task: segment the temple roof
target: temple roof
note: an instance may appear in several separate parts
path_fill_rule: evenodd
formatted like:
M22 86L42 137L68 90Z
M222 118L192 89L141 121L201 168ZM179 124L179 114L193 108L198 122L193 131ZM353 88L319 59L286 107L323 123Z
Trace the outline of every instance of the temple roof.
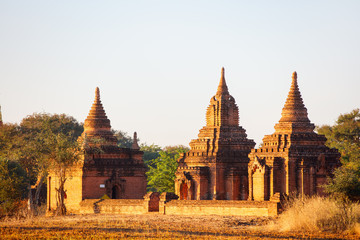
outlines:
M228 88L226 84L225 77L225 71L223 66L221 70L221 75L219 84L216 95L214 95L218 98L220 98L222 96L227 96L229 95Z
M100 91L98 87L97 87L95 91L95 98L88 115L84 123L84 133L85 133L87 137L98 137L106 139L108 143L111 142L111 144L116 144L116 139L113 134L111 130L110 120L107 117L104 109L100 99Z
M281 114L282 116L278 123L274 126L277 133L284 132L313 132L315 126L309 121L307 110L303 102L300 91L298 85L297 78L297 74L295 71L292 75L292 81L290 89L285 103Z
M291 87L284 106L282 110L282 116L279 122L311 122L308 118L307 110L305 106L304 105L298 85L297 80L297 73L293 71Z
M219 85L216 94L211 98L209 107L206 114L207 126L239 126L239 117L238 108L233 97L229 93L228 88L226 84L225 77L225 71L223 67L221 70L221 75Z

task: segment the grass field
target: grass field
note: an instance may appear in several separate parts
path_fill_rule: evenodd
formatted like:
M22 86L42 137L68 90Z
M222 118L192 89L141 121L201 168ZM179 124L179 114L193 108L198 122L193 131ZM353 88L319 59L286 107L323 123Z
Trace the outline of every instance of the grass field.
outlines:
M155 214L149 214L140 215L76 215L60 217L38 217L21 220L8 220L0 222L0 239L121 239L216 239L326 239L358 239L359 235L347 234L335 234L328 232L283 232L268 228L267 225L272 222L274 218L237 217L215 216L178 216Z

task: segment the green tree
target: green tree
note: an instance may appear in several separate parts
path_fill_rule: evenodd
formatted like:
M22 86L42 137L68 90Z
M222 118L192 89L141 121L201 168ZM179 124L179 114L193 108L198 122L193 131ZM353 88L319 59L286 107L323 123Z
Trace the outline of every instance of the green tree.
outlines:
M178 165L176 160L179 158L180 154L185 152L189 150L187 147L180 145L176 146L170 146L166 147L158 153L161 155L157 158L149 161L149 171L146 173L148 178L148 191L167 192L175 192L175 187L174 183L175 179L175 173L177 169Z
M343 165L339 168L335 170L334 177L333 179L329 179L329 184L325 188L327 192L334 194L341 194L353 199L360 199L360 109L356 109L349 113L341 114L338 118L334 126L325 125L317 128L318 133L326 136L327 140L326 145L332 148L337 148L341 154L341 161Z
M143 158L145 165L149 167L153 161L151 161L157 158L160 157L160 151L162 150L160 146L153 144L149 145L143 144L140 145L140 150L144 152Z
M129 133L119 130L112 130L112 131L117 139L117 145L122 148L131 148L133 141L133 139L127 134Z
M54 135L60 134L72 136L72 141L76 141L77 139L83 131L83 126L77 122L74 118L63 114L59 114L35 113L35 114L28 116L21 121L20 125L12 124L4 124L0 129L0 157L18 162L25 171L26 172L27 190L31 211L35 210L39 200L40 190L46 178L50 164L49 159L54 150L54 145L52 144L50 139L54 139ZM32 196L31 187L35 184L36 189L35 196Z
M23 119L20 124L20 133L17 138L18 146L17 151L18 160L27 173L28 183L28 197L30 201L30 205L31 209L35 209L39 202L39 197L41 188L48 173L50 163L49 158L54 152L55 147L52 141L56 135L61 135L71 136L71 141L76 141L83 131L83 126L76 121L73 117L62 114L35 113ZM35 196L32 196L31 189L31 185L35 183L36 181L36 189Z
M56 188L57 198L57 205L56 214L61 215L66 215L66 207L64 201L66 192L65 187L65 183L72 167L78 163L81 158L83 154L82 145L82 141L75 141L76 135L70 134L58 133L56 134L51 134L47 139L47 144L50 150L49 155L50 169L57 175L58 183L59 188Z
M0 218L4 216L10 215L16 212L20 202L26 195L26 174L19 164L16 162L5 159L1 157L0 160Z

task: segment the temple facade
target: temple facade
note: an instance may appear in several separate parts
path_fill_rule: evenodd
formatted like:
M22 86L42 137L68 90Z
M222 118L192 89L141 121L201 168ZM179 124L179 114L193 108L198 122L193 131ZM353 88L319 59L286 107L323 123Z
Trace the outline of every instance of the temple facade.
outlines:
M204 200L208 199L231 200L244 200L248 198L248 165L249 161L248 154L255 145L254 141L248 139L245 130L239 124L239 111L234 98L229 94L224 75L224 68L222 68L220 82L216 94L211 99L206 114L206 125L199 131L198 138L190 142L191 150L178 158L178 168L176 172L175 188L175 192L182 200L186 199L191 200Z
M340 155L337 150L325 147L326 137L313 132L315 127L310 121L299 90L297 79L297 74L295 71L292 76L292 81L290 90L284 106L282 110L282 117L275 126L275 132L271 135L266 135L263 139L263 145L258 149L252 149L249 155L250 161L248 166L249 186L249 200L259 200L257 201L269 200L277 193L289 195L293 193L304 195L312 195L316 194L323 195L323 191L321 185L325 184L327 177L331 176L334 169L340 165Z
M117 140L111 129L110 121L107 117L101 102L99 88L96 88L94 102L84 123L84 132L82 136L84 144L84 151L83 158L80 163L70 169L67 175L69 176L65 184L66 193L67 197L65 201L68 210L75 210L79 208L79 203L85 199L100 199L106 195L110 198L115 199L142 199L146 192L146 187L147 183L145 174L146 168L143 162L143 152L139 150L137 142L136 133L134 135L134 142L132 148L121 148L117 146ZM48 210L56 209L56 190L58 182L55 173L50 173L48 180Z

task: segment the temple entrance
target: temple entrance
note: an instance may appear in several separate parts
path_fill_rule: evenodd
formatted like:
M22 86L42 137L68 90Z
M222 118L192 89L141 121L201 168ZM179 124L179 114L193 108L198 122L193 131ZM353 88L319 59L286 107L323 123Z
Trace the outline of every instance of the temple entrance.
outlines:
M259 171L261 170L257 169L256 170L253 174L253 199L256 201L264 201L264 180L264 174Z
M114 185L112 188L112 192L111 197L113 199L121 199L122 197L122 195L120 187L118 185Z
M188 185L184 182L182 182L180 186L180 200L187 200L188 194Z

